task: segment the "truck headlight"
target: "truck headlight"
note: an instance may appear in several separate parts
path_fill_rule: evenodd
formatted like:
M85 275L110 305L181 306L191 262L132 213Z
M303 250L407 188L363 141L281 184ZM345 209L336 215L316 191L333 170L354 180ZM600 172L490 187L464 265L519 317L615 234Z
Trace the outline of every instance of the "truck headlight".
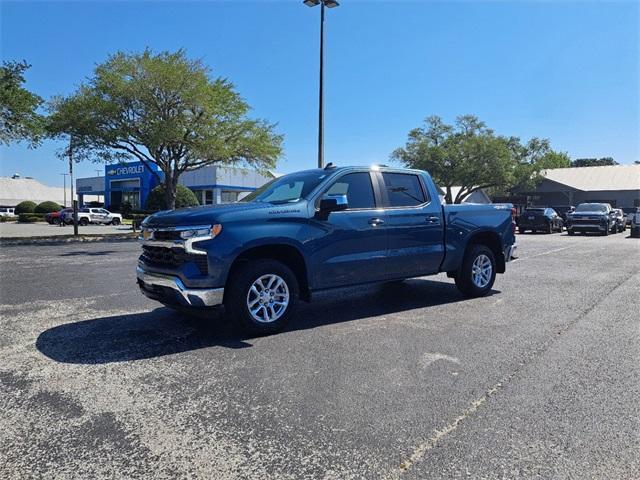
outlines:
M215 224L210 227L185 230L180 232L180 237L183 239L188 239L202 237L211 237L213 238L220 234L222 230L222 224Z

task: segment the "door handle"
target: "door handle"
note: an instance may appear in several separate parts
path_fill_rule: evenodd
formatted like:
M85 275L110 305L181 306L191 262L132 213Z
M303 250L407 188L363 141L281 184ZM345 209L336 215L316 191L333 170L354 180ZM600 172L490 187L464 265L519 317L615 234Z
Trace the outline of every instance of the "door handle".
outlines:
M440 217L438 216L431 216L427 217L427 222L430 223L435 223L439 221Z
M384 220L379 218L370 218L368 222L369 224L375 227L384 223Z

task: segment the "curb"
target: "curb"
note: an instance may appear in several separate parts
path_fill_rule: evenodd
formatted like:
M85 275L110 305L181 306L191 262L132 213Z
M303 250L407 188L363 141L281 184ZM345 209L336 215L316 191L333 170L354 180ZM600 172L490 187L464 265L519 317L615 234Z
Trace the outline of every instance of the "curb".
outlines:
M0 238L0 246L38 245L54 245L76 243L114 242L129 241L135 241L138 237L138 233L133 233L121 234L94 235L90 234L80 235L76 237L72 235L65 235L50 237L8 237Z

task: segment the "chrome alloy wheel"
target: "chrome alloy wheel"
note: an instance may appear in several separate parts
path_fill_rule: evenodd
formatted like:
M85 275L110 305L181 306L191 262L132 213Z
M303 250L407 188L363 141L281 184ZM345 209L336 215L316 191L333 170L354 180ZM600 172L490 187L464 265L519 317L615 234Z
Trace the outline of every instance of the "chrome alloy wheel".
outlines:
M251 315L257 322L264 323L270 323L279 319L285 312L289 303L289 289L286 283L280 276L273 274L268 274L260 277L253 283L247 295L246 302L247 307Z
M482 254L477 256L472 265L472 280L475 286L479 288L483 288L487 286L491 280L492 274L492 264L490 259L486 255Z

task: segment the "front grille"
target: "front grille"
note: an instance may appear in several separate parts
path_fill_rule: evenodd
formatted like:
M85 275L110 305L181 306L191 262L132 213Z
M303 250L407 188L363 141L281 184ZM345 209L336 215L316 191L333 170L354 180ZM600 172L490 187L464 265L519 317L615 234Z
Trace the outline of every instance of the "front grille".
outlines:
M179 268L189 262L194 262L202 275L208 275L207 255L202 255L188 254L181 248L172 248L143 245L143 252L140 258L142 262L150 266L155 266L164 268L175 269Z
M570 222L575 225L592 225L600 223L602 221L598 218L594 217L595 218L584 218L574 219Z
M181 232L180 231L170 230L159 230L154 232L154 239L159 240L181 240L181 235L180 237Z

